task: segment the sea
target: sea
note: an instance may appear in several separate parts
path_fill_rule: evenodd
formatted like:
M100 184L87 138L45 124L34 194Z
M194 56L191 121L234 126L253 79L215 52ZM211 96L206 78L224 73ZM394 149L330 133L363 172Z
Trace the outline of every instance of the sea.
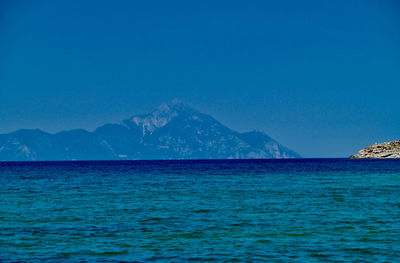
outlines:
M299 159L282 160L202 160L144 161L0 162L0 262L375 262L400 262L400 160Z

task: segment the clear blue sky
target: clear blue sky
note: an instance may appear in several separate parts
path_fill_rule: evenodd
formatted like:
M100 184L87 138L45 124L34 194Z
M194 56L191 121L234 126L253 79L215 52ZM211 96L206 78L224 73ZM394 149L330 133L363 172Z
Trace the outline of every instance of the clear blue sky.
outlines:
M48 132L77 128L92 129L106 122L115 122L135 114L148 112L162 102L177 98L198 109L215 117L224 124L240 131L256 129L263 131L306 157L340 157L350 155L360 148L377 141L400 139L400 3L395 0L353 0L214 1L4 1L0 2L0 133L10 132L20 128L40 128Z

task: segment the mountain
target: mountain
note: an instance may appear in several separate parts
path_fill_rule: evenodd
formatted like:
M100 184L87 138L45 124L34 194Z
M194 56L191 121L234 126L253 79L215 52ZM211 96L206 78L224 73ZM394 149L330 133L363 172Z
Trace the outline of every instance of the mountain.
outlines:
M155 110L149 114L134 116L117 124L106 124L91 132L80 130L65 131L54 134L47 133L40 130L19 130L12 133L0 135L0 160L9 161L58 160L121 160L144 159L194 159L285 158L296 158L300 155L283 146L262 132L256 131L241 133L234 131L223 125L210 116L199 112L176 99L169 103L163 103Z
M395 141L383 143L376 143L361 150L356 154L349 157L352 159L396 159L400 158L400 139L399 141Z

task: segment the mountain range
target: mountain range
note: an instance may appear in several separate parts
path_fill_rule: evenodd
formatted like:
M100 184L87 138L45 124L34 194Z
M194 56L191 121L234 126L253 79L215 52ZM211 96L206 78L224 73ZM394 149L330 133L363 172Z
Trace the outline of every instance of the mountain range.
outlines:
M105 124L91 132L81 129L60 132L53 134L37 129L31 130L23 129L10 133L0 135L0 161L80 160L135 160L158 159L240 159L273 158L299 158L299 154L281 145L266 134L259 131L254 131L242 133L233 130L223 125L211 116L200 112L190 107L178 100L174 100L168 103L164 103L151 113L143 115L137 115L114 124Z

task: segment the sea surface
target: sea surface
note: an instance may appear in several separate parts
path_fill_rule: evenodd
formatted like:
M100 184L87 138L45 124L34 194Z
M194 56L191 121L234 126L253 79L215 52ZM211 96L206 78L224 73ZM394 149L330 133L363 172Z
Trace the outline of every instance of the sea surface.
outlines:
M400 160L299 159L287 160L224 160L180 161L43 162L0 162L0 262L224 262L400 262Z

